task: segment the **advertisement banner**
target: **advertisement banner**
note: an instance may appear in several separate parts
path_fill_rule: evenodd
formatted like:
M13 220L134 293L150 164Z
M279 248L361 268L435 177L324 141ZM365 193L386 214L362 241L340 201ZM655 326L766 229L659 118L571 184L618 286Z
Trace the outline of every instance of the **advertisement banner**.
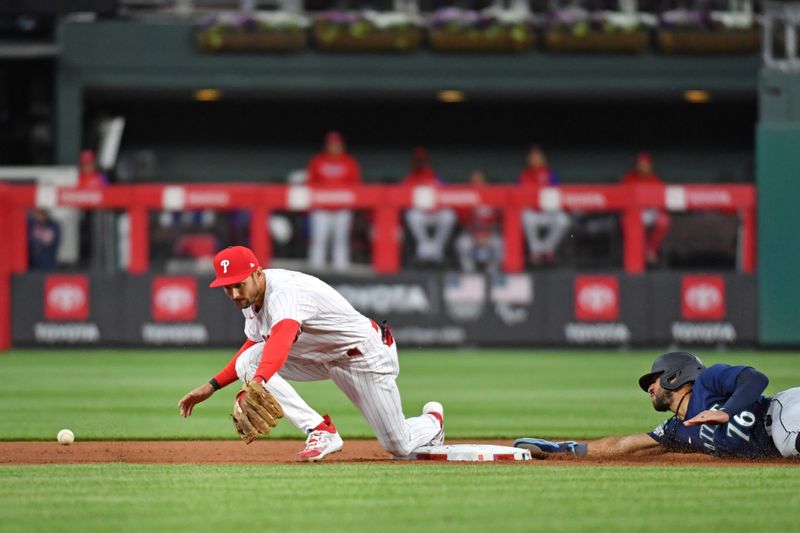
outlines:
M654 304L650 314L652 322L651 333L654 342L671 344L679 346L753 344L756 340L756 282L754 276L739 274L715 274L711 275L668 273L658 273L650 276L650 291L649 298Z
M724 278L718 275L710 275L702 276L693 275L681 277L681 314L683 320L723 320L726 312L726 290Z
M574 284L574 297L575 319L583 321L613 321L618 320L620 312L620 304L619 281L615 276L576 276Z
M378 321L391 322L400 348L505 346L528 347L557 346L587 347L754 344L756 337L756 278L747 275L662 272L632 276L619 273L579 273L548 271L544 272L494 275L455 273L406 273L394 276L325 276L325 280L345 296L359 312ZM145 346L162 347L221 346L235 351L244 341L242 314L220 289L208 289L209 279L191 276L54 274L31 273L12 277L12 341L15 346Z
M44 316L46 320L55 321L82 321L88 319L90 308L89 280L86 275L47 275L44 282Z
M155 276L152 281L151 288L151 312L153 320L157 322L192 322L197 316L197 281L195 277L183 276L179 277L171 276Z

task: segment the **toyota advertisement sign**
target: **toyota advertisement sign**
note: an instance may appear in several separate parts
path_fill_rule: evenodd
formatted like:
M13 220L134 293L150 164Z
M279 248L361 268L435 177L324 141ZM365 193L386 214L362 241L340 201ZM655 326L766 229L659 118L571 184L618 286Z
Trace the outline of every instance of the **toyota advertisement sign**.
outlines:
M574 283L574 296L575 318L584 321L614 321L619 318L620 308L619 281L615 276L576 276Z
M145 344L160 345L203 345L209 342L209 335L205 324L197 322L198 310L197 278L189 276L156 276L152 278L150 290L150 305L152 321L145 322L141 327L141 339Z
M154 320L158 322L193 322L197 316L197 282L195 277L181 277L157 276L152 279L151 292L151 313Z
M86 275L49 275L45 278L44 287L44 318L50 321L83 321L88 319L90 306L89 299L89 281Z
M724 319L726 314L726 290L724 277L718 275L708 276L696 276L683 276L681 283L681 315L683 320L712 320L716 321Z
M545 272L492 275L456 273L406 273L394 276L331 276L324 278L368 318L390 321L401 347L446 346L578 346L582 347L730 345L754 344L756 340L756 284L753 276L737 274L663 272L633 276L617 272L577 273ZM243 341L243 318L221 290L208 288L208 279L191 276L54 274L31 273L12 277L12 342L18 346L54 345L179 347L184 346L225 346L236 349Z
M755 279L751 276L728 274L665 274L651 275L651 292L658 305L653 309L651 334L655 342L665 342L677 345L717 345L754 344L757 337L756 288ZM735 299L728 296L735 294Z

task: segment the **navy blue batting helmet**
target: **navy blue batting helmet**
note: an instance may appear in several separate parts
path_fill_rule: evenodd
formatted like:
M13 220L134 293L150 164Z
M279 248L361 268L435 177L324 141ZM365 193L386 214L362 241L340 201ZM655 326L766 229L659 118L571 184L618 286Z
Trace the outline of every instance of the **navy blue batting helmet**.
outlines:
M655 380L660 378L662 388L672 391L676 390L686 383L695 381L705 367L702 361L693 354L686 352L669 352L658 357L652 365L651 372L642 376L639 380L639 385L644 391L648 390Z

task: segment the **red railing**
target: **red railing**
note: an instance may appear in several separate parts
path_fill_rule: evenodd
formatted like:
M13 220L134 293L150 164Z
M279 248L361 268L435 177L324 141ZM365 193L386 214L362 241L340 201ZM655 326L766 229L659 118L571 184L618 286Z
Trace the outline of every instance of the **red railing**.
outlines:
M376 272L390 274L400 270L400 242L398 238L401 211L410 207L445 207L462 208L482 204L493 206L502 211L505 246L504 269L510 272L523 271L525 260L520 213L525 208L579 212L615 212L621 214L624 240L624 270L632 274L642 273L645 267L644 247L645 233L641 213L648 208L681 211L713 210L739 214L741 223L739 267L744 273L755 270L755 188L751 185L566 185L555 188L524 187L508 185L475 186L457 185L411 188L400 185L367 185L351 188L310 188L301 186L237 184L142 185L115 185L100 189L76 189L41 186L0 184L0 295L0 311L10 317L10 274L27 271L27 211L33 206L123 210L129 213L131 228L129 273L143 273L149 270L149 210L251 210L250 245L264 265L269 265L272 254L271 238L264 222L272 211L306 211L321 208L344 208L370 210L373 214L372 266ZM8 346L10 319L0 319L0 348Z

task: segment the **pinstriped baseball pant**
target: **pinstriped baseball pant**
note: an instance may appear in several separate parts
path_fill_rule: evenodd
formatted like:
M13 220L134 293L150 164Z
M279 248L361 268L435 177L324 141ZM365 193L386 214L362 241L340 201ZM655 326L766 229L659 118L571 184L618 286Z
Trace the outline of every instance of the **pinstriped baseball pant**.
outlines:
M297 427L306 432L320 423L322 419L297 393L285 380L308 381L332 380L361 412L386 451L398 457L406 456L413 450L430 442L440 430L438 421L430 414L405 419L396 379L399 373L396 342L390 347L382 344L379 333L375 333L359 348L363 355L352 357L346 357L328 362L318 362L290 357L278 373L269 380L266 387L284 407L285 418ZM238 377L243 380L252 379L260 361L264 343L258 343L241 354L236 365Z

